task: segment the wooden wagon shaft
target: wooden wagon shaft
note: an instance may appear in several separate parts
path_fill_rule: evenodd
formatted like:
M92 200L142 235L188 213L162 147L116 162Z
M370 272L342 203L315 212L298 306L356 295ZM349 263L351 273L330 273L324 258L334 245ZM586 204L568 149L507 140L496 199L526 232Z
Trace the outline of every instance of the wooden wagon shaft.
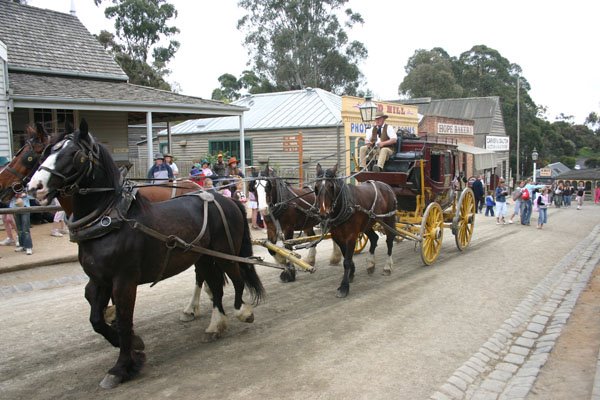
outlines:
M4 208L0 209L0 214L20 214L34 213L53 212L60 211L64 210L59 206L56 206L38 206L24 207Z
M299 258L294 256L289 250L281 248L273 244L265 239L253 239L252 242L255 245L259 245L273 251L282 256L295 265L304 270L311 273L315 272L314 267Z
M331 234L330 233L323 235L305 236L293 239L283 240L284 245L295 246L295 245L307 243L315 241L321 239L329 239L331 238Z

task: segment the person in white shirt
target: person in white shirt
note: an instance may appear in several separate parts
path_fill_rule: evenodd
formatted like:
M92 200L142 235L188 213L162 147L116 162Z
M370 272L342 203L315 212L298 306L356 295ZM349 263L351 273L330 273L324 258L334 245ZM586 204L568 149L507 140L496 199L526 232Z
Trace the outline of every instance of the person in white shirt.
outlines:
M378 172L382 171L385 163L394 152L397 139L396 133L393 127L385 123L385 121L389 116L381 112L377 112L374 126L370 136L366 138L365 145L360 147L360 163L361 169L366 169L367 165L367 153L374 148L377 156L377 165L373 167L373 172Z
M173 157L170 153L166 153L163 155L165 163L169 165L175 178L177 178L179 174L179 170L177 166L173 161Z

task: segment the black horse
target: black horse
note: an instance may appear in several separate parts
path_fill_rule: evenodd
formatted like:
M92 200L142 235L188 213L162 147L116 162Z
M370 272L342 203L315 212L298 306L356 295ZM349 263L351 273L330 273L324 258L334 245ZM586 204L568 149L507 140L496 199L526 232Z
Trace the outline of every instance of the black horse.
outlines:
M258 207L266 223L268 240L274 244L280 239L287 240L292 239L295 231L301 231L308 236L315 236L314 226L320 223L320 217L316 213L316 197L314 191L310 187L294 188L281 177L277 177L267 165L264 171L250 182L249 190L256 193ZM295 267L284 258L270 251L275 258L277 262L286 266L280 275L280 279L285 282L295 281ZM338 265L341 259L341 254L338 246L334 244L330 260L330 265ZM316 256L316 246L311 246L306 261L311 265L315 266Z
M52 198L59 193L72 193L73 212L69 225L72 240L77 241L79 246L79 261L90 280L86 287L85 295L91 307L90 320L94 330L102 335L114 346L120 348L118 360L101 382L101 387L110 388L134 377L141 369L145 361L143 340L133 333L133 319L137 286L146 283L158 282L181 272L193 264L201 271L213 295L213 313L207 333L216 337L227 327L222 301L225 270L237 262L243 271L242 276L256 303L263 296L264 290L253 266L228 256L250 257L253 251L244 206L218 195L189 195L158 203L152 203L123 183L119 170L106 149L97 143L88 131L87 123L82 121L79 131L65 137L53 145L49 154L29 183L29 190L37 190L38 197ZM103 311L111 298L116 306L117 330L104 321Z
M370 243L369 253L367 260L367 273L372 274L375 268L375 261L374 252L377 245L378 235L372 228L376 221L381 222L386 232L387 253L388 259L384 267L383 275L389 275L393 266L392 251L395 235L392 230L395 226L397 202L392 188L383 182L367 181L358 186L346 184L343 178L337 178L337 164L331 169L323 171L321 165L317 163L315 190L319 207L319 212L323 221L321 225L324 232L330 232L334 241L340 248L344 257L344 274L341 284L337 291L337 297L346 297L349 292L349 284L353 280L355 269L353 258L356 241L360 233L365 233L369 239Z

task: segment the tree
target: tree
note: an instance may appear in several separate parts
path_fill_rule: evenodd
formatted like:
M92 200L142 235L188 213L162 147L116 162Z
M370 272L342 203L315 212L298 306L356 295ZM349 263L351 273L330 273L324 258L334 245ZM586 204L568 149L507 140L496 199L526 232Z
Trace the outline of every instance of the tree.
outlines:
M456 61L451 58L446 51L440 48L435 48L429 51L421 49L415 51L414 55L409 59L405 68L406 76L399 87L398 94L413 97L452 98L462 97L463 89L457 82L453 68Z
M222 87L213 90L211 99L227 102L235 101L241 97L241 90L244 89L250 94L275 92L277 88L265 79L260 78L252 71L246 69L238 80L234 75L228 73L221 75L218 79Z
M357 65L367 56L367 50L361 42L355 41L350 42L346 32L339 22L336 11L344 6L349 0L293 0L289 1L273 0L239 0L238 5L249 12L238 21L238 29L246 34L244 42L252 59L248 62L261 84L255 87L272 87L278 90L293 90L308 87L317 87L339 94L355 94L362 80L362 75ZM362 16L346 8L345 13L347 20L344 27L350 28L356 23L364 23Z
M174 56L180 45L178 41L169 38L180 32L177 28L168 25L168 21L178 15L175 7L164 0L111 0L113 5L105 8L105 17L110 18L115 18L115 25L116 35L103 30L97 37L103 46L112 53L116 60L129 77L131 83L171 90L170 86L163 78L170 73L166 66ZM96 5L100 5L104 0L94 0ZM159 42L167 40L166 46L160 46Z

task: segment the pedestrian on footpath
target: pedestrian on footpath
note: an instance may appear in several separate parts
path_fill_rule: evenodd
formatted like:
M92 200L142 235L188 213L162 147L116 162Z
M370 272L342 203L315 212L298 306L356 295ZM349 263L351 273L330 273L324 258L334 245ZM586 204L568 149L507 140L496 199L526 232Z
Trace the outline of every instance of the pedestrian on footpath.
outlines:
M485 216L487 217L489 213L491 215L490 216L494 217L494 207L496 204L492 195L492 191L490 190L489 190L485 199L486 207Z
M32 246L33 248L30 227L31 229L30 214L28 213L24 213L22 214L15 214L15 220L18 236L19 246L15 247L15 252L24 252L28 255L33 255ZM11 199L10 208L30 207L30 197L25 193L18 193Z
M548 188L544 188L541 192L536 198L535 202L538 212L538 222L537 229L542 229L544 224L547 223L547 209L549 202L549 192Z
M537 189L541 189L545 187L545 185L537 185L533 184L531 179L528 179L526 184L522 189L522 193L521 198L522 204L521 225L530 225L530 221L531 217L533 203L534 191Z
M506 224L505 218L507 213L507 205L506 198L508 194L508 189L505 184L505 180L500 177L498 185L495 192L496 202L496 217L497 224Z
M582 207L585 194L585 183L581 180L578 184L576 194L577 210L581 210Z
M524 187L525 183L524 181L520 181L519 184L512 193L511 196L514 202L514 210L512 215L510 219L509 220L509 224L513 224L514 222L514 217L519 216L519 220L520 219L522 204L521 200L522 192L522 188Z
M474 194L475 200L476 213L481 213L483 208L485 192L483 180L483 176L481 175L472 183L472 189Z
M51 231L50 235L54 237L61 237L68 232L67 228L65 223L66 215L65 211L61 210L56 212L55 213L53 219L53 227ZM52 202L52 205L60 206L58 201L55 197Z

